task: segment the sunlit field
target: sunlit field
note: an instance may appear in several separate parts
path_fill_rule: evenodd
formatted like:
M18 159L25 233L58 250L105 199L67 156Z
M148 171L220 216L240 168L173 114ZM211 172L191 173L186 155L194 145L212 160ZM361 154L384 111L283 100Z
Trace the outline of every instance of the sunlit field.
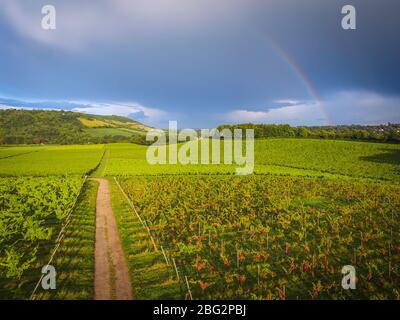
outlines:
M399 299L399 292L393 284L400 282L399 209L400 205L399 146L394 144L306 139L270 139L255 141L255 174L248 176L235 176L236 165L150 165L146 159L147 147L130 143L78 146L29 146L0 148L0 189L1 265L0 270L1 298L44 299L89 299L93 297L93 270L95 202L97 183L83 179L85 175L107 178L110 182L112 203L136 298L141 299L189 299L188 286L193 299ZM58 243L61 247L53 259L60 271L59 290L55 293L34 289L40 275L40 266L45 264ZM358 291L341 290L341 267L349 264L358 267ZM61 228L68 223L69 228L61 242L57 237Z

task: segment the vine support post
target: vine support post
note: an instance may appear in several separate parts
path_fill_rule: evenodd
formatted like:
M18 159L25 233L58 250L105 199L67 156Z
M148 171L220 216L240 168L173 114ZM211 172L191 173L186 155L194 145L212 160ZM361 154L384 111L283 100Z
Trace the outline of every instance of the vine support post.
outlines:
M237 264L237 268L239 269L239 263L240 265L239 260L239 253L237 243L236 245L236 258L237 262L236 260Z
M286 288L284 284L283 289L284 298L286 301Z
M169 266L170 264L168 259L162 246L161 245L161 250L164 257L167 265Z
M391 277L391 244L389 244L389 262L388 269L389 277Z
M201 222L199 222L198 233L199 238L201 234Z
M185 279L189 295L191 301L192 299L193 301L193 298L190 288L187 276L185 276Z
M176 259L172 258L173 265L175 269L176 272L177 280L180 281L180 278L178 270L176 265L175 260Z

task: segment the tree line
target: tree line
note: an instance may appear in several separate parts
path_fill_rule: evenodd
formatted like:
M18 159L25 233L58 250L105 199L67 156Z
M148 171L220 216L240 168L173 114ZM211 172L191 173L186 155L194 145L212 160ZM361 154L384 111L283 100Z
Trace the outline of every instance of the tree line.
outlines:
M254 135L256 139L275 137L287 137L333 139L351 140L370 141L395 142L400 143L400 124L395 124L389 123L385 125L373 125L369 126L365 125L348 125L326 126L313 126L309 127L301 126L296 127L285 124L249 124L225 125L221 125L217 128L220 130L225 129L254 129Z
M146 137L145 133L134 135L130 137L115 135L107 135L100 137L93 136L85 131L85 126L79 121L78 117L86 117L91 116L67 111L27 110L6 109L0 111L0 145L5 144L77 144L125 142L129 142L146 145L152 144L152 142L146 141ZM400 124L394 124L390 123L383 125L368 126L358 125L318 126L310 126L312 127L300 126L296 127L285 124L249 124L225 125L220 125L217 129L254 129L255 138L260 139L274 137L287 137L333 139L359 140L363 141L400 142ZM118 117L118 121L130 121L132 120Z

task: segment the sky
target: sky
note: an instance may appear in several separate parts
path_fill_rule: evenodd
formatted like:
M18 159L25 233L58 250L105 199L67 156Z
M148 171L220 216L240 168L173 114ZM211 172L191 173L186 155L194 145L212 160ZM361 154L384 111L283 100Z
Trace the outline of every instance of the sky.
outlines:
M400 37L400 1L394 0L187 0L0 0L0 108L31 108L60 109L107 115L113 114L126 116L156 127L166 127L169 120L176 120L181 128L209 128L228 123L287 123L293 125L374 124L400 121ZM357 30L344 30L341 25L343 5L352 4L356 8ZM44 30L41 26L43 6L51 4L56 8L56 30Z

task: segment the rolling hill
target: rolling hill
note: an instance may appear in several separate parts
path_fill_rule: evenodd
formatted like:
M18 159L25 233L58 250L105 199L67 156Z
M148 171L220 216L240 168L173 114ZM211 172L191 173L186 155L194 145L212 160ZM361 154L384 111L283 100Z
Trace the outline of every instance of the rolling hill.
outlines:
M103 116L86 114L67 111L27 110L5 109L7 110L0 110L0 144L74 144L103 143L127 140L134 136L142 136L152 128L132 119L119 116Z

